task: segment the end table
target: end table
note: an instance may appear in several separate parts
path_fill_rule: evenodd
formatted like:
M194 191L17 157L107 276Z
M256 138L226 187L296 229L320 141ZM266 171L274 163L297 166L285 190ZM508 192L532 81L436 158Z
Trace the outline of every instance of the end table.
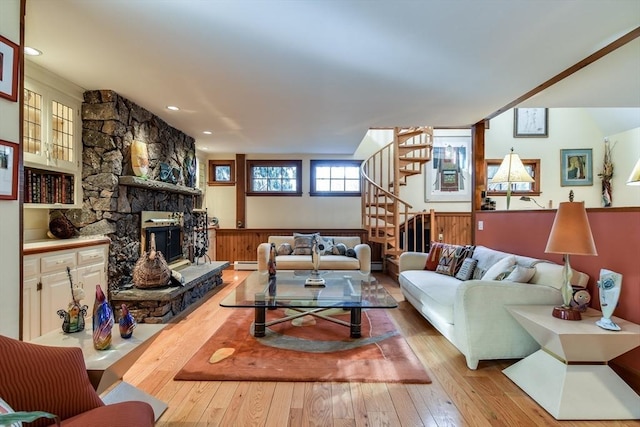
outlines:
M640 325L615 317L614 321L621 327L621 331L607 331L594 324L601 316L600 312L590 308L584 313L581 321L570 321L554 318L551 314L553 305L519 305L506 307L525 330L541 345L541 349L504 370L503 373L522 389L556 419L587 420L622 419L640 419L640 397L607 365L608 361L640 345Z

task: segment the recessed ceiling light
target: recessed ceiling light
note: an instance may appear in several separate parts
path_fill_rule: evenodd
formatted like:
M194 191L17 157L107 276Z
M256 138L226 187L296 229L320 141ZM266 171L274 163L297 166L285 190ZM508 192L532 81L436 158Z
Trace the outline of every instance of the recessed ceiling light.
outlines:
M203 134L210 135L213 133L210 131L203 131Z
M179 111L180 109L179 107L171 105L168 105L166 108L173 111Z
M42 55L42 52L37 49L30 47L26 46L24 49L24 53L27 55L32 56L38 56Z

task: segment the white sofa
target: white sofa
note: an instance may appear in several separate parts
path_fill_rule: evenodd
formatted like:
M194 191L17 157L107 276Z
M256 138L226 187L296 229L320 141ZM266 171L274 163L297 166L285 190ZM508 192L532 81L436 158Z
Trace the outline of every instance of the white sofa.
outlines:
M320 270L359 270L363 273L369 273L371 270L371 250L369 245L361 242L360 237L356 236L320 236L326 241L331 241L335 245L342 244L347 249L351 249L355 256L351 256L329 253L322 254L320 257ZM295 238L292 234L291 236L268 236L268 243L261 243L257 249L258 270L263 271L267 270L271 244L274 244L277 250L281 248L283 244L288 244L291 248L295 248ZM312 270L311 255L281 254L276 256L276 268L282 270ZM327 246L326 251L331 253L331 249Z
M478 271L482 272L499 262L506 263L505 258L514 256L518 266L535 267L535 273L528 283L519 283L511 281L483 280L461 280L425 269L428 253L408 252L401 254L399 261L399 284L406 299L441 333L463 353L469 369L476 369L480 360L523 358L539 349L539 345L514 319L505 307L509 305L520 305L561 304L562 266L548 261L510 254L479 246L474 249L472 257L478 260ZM587 286L588 275L573 270L572 285Z

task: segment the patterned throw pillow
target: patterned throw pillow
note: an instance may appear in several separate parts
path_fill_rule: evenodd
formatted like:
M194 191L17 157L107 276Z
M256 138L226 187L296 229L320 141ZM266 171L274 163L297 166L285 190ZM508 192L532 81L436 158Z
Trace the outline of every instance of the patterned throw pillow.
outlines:
M294 240L293 255L311 255L312 251L313 238L318 233L310 234L304 234L294 233Z
M289 243L282 243L277 249L277 255L291 255L293 251L293 249Z
M319 237L319 244L321 245L322 249L320 249L320 255L323 255L332 254L334 243L334 242L333 238L331 238Z
M347 247L344 243L337 243L339 244L335 244L332 249L332 254L335 255L346 255Z
M6 403L1 397L0 400L0 414L10 414L14 413L14 410L10 407L8 403ZM21 427L23 424L21 422L17 422L6 426L7 427Z
M460 245L443 244L443 248L441 253L440 258L436 271L438 273L451 276L455 276L465 259L472 256L474 246L468 245L464 246Z
M444 244L437 242L431 242L430 249L425 265L425 270L436 271Z
M475 268L477 264L477 260L469 257L464 259L461 266L458 271L455 275L456 278L463 281L469 280L472 276Z

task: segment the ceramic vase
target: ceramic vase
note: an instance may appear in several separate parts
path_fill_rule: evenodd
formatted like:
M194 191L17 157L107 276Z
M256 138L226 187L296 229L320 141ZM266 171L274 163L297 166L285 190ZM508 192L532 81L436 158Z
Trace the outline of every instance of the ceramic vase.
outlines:
M120 334L122 338L127 339L131 337L134 329L136 325L136 321L135 320L127 308L126 304L121 304L121 317L119 321L119 328Z
M93 315L93 340L94 348L98 350L105 350L110 346L112 339L112 330L114 323L113 311L106 298L100 286L101 285L96 285L96 291Z
M616 331L620 331L620 326L615 323L611 318L616 307L620 296L622 280L622 275L618 273L605 269L601 269L600 274L600 280L596 283L598 284L602 317L600 320L596 321L596 325L604 329Z

